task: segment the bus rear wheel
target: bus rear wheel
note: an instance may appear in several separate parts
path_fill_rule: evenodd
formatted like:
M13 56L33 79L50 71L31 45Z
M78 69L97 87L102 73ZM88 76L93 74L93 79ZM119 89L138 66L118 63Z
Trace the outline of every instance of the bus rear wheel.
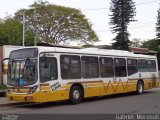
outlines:
M83 93L81 88L78 86L76 85L72 87L70 91L70 96L69 100L71 104L78 104L82 101L83 97Z
M142 81L138 81L137 86L136 92L138 95L143 94L144 89L144 85Z

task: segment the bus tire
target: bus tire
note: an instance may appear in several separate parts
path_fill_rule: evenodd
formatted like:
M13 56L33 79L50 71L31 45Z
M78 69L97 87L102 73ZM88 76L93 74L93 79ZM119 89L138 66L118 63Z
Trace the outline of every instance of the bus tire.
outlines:
M138 95L143 94L144 89L144 85L142 81L138 81L137 84L136 92Z
M74 104L78 104L82 101L83 97L83 92L81 88L79 86L75 85L71 87L69 98L70 103L74 105Z

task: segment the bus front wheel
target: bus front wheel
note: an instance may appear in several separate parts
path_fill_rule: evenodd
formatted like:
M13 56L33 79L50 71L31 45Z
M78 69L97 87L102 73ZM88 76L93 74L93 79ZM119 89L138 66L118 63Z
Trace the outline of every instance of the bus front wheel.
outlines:
M70 91L70 96L69 100L71 104L77 104L81 102L83 98L83 94L82 89L78 86L76 85L72 87Z
M137 86L136 92L138 95L143 94L144 86L144 85L142 81L138 81Z

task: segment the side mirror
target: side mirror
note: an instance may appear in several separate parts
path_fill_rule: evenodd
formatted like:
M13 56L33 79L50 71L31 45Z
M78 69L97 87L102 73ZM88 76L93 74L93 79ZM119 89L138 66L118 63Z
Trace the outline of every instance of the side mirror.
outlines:
M4 62L5 60L9 60L9 58L4 58L1 63L2 67L2 72L4 72Z
M2 61L2 74L4 71L4 63Z

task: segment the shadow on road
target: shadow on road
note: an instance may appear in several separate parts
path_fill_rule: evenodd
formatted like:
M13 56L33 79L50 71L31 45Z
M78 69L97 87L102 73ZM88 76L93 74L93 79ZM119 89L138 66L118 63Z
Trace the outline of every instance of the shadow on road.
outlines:
M128 97L133 96L131 97L136 96L140 96L138 95L134 92L129 92L131 93L122 93L109 95L98 97L88 98L83 101L86 102L90 102L100 100L104 100L107 99L105 100L109 99L113 99L125 97ZM155 93L152 91L145 91L142 95Z
M71 104L67 101L57 101L59 102L55 102L39 103L35 103L27 104L16 106L14 107L23 108L31 108L33 109L46 108L60 106L66 106L66 105L70 106ZM133 93L128 93L109 95L98 97L88 98L84 99L82 103L81 104L89 102L93 102L97 101L114 99L125 97L138 96L139 96L132 92ZM154 91L145 91L142 95L150 94L154 93Z

